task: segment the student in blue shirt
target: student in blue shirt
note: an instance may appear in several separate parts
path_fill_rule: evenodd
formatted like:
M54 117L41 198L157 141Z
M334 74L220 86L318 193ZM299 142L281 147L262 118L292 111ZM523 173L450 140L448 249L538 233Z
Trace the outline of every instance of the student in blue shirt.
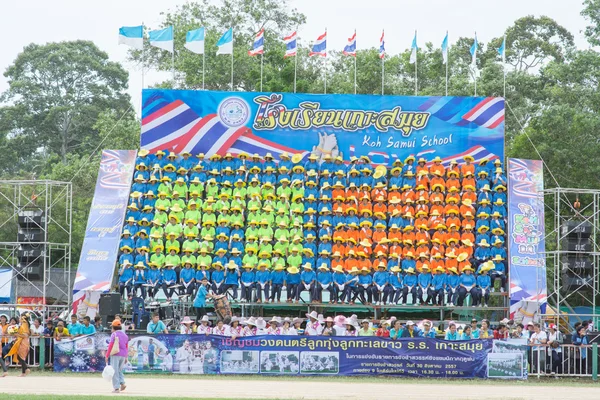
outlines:
M335 299L335 294L333 286L333 279L332 274L329 270L329 265L324 262L319 264L318 265L317 282L315 286L316 301L322 303L323 301L322 294L323 290L328 290L330 295L329 298L329 304Z
M277 302L281 302L281 295L282 289L286 276L286 272L284 271L285 267L280 264L276 264L271 273L270 271L270 278L269 283L271 290L271 295L270 300L272 304L276 298Z
M299 269L294 266L288 268L284 284L287 288L287 302L290 303L294 301L298 304L297 295L298 286L301 280L300 273Z
M119 274L119 292L122 298L125 294L129 298L132 294L133 281L134 273L131 267L132 263L126 260L121 264L121 270Z
M146 267L142 261L135 264L134 277L133 282L134 280L133 295L137 297L138 289L141 291L141 296L144 300L146 297L146 287L143 285L146 284L146 273L145 269Z
M373 275L373 289L374 299L377 305L386 305L390 299L390 295L393 291L393 290L389 283L389 274L386 269L386 265L382 263L377 266L377 271Z
M445 290L447 294L447 305L452 306L457 303L459 282L460 282L460 277L455 267L452 267L448 269L445 279Z
M92 323L91 325L91 320L89 316L85 316L83 319L83 324L81 325L80 332L83 335L89 335L94 334L96 333L96 329L94 325Z
M412 298L412 305L416 305L417 295L417 278L415 275L415 270L411 267L405 270L406 274L403 281L402 298L402 304L405 305L407 304L407 296L410 291Z
M463 267L463 272L460 276L459 282L457 306L462 307L467 294L471 294L472 303L475 303L477 296L476 279L473 273L473 269L469 266Z
M163 321L160 320L160 317L158 312L156 312L152 314L152 320L148 323L147 328L147 333L150 334L168 334L168 331L166 326Z
M345 299L345 304L354 304L359 295L358 286L358 275L359 271L357 267L353 267L351 271L347 274L346 278Z
M444 291L446 284L446 277L445 270L441 265L435 269L435 275L433 275L431 289L431 295L434 305L443 306L444 304Z
M176 284L177 280L176 272L173 268L173 263L166 263L166 268L162 273L162 288L165 295L168 301L170 301L175 291L175 289L171 287Z
M233 299L237 301L238 295L238 290L240 273L236 264L229 262L225 271L225 279L224 284L222 289L222 293L224 293L230 289L232 289L233 293Z
M477 278L477 294L476 298L473 302L473 307L478 305L486 307L489 300L489 295L491 283L491 279L487 272L493 269L493 263L489 261L484 263L481 269L480 274Z
M212 292L216 294L220 294L224 293L225 272L222 267L222 264L218 262L213 262L213 266L214 270L211 273L211 277L210 279Z
M392 304L399 304L400 296L402 292L403 283L402 282L401 268L398 266L393 266L390 270L389 282L393 292L390 292L389 301Z
M147 292L148 290L148 296L153 300L158 291L160 287L161 273L157 268L156 264L150 261L150 270L148 271L146 276L147 280L147 284L152 285L148 287Z
M472 329L471 326L467 325L463 330L462 334L460 334L460 339L458 340L471 340L476 338L473 335Z
M445 340L452 341L457 341L459 340L459 336L456 325L453 323L451 323L445 335Z
M346 275L341 265L339 265L332 268L333 273L332 276L334 292L334 297L332 303L334 304L343 302L344 298L346 279L347 281Z
M249 303L253 302L253 294L255 287L256 280L255 273L252 265L244 265L244 273L243 271L240 278L241 290L241 302L245 302Z
M419 300L420 304L426 304L430 303L431 299L431 293L430 288L432 281L432 276L429 269L428 265L424 264L421 268L421 272L418 276L417 280L418 286L417 293ZM427 293L427 297L425 301L423 300L423 296Z
M424 329L419 332L419 336L421 337L428 338L436 338L436 333L434 329L432 329L432 325L431 321L427 320L426 319L423 323L423 327Z
M270 278L271 273L266 270L267 264L259 262L258 267L258 271L256 271L255 276L256 293L255 298L257 303L262 303L262 296L264 293L264 302L267 303L269 299L270 291L270 284L269 284L271 277Z
M67 328L69 332L70 336L79 336L83 333L81 333L82 324L78 322L78 318L76 314L72 314L71 317L71 323L67 325Z
M370 269L366 266L361 269L361 272L358 276L357 289L359 298L362 304L370 305L373 300L373 278L370 273ZM365 299L365 291L367 294L367 299Z
M310 301L311 303L315 302L316 296L315 290L316 282L316 274L313 270L312 262L305 262L303 265L303 270L300 275L301 281L296 292L296 301L300 300L301 293L305 290L309 292Z
M180 284L182 285L179 290L180 295L193 295L195 289L195 285L194 281L195 277L195 271L191 268L192 266L191 262L186 261L184 267L180 272Z

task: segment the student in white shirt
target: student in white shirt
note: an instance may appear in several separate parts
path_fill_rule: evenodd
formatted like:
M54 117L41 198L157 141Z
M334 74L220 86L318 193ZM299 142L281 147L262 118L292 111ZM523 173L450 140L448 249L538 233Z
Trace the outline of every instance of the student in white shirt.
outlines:
M550 324L548 330L548 338L549 352L548 357L550 358L551 366L551 373L554 374L562 372L562 352L561 345L563 341L563 337L561 333L557 328L555 324Z
M547 345L548 337L545 331L541 330L541 327L539 323L535 323L534 326L533 332L530 336L529 340L529 344L533 347L533 367L536 372L538 371L538 366L540 372L545 370L546 354L546 346L541 345Z

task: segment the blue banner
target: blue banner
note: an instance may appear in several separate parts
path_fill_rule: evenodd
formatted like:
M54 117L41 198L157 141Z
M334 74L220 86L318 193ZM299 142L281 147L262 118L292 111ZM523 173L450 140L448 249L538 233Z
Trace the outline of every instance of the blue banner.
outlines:
M544 229L543 168L543 162L539 160L508 159L508 187L509 191L508 228L508 241L510 281L511 316L516 320L530 322L538 311L544 312L547 301L547 294Z
M488 355L494 349L494 340L449 341L421 338L393 340L374 337L346 337L260 336L232 339L228 337L218 336L169 334L165 335L130 335L129 354L125 369L127 373L228 374L305 375L381 375L423 377L484 378L488 376ZM109 334L98 334L69 341L63 340L55 344L54 372L102 372Z
M91 305L97 305L99 294L109 289L113 278L115 264L117 259L120 237L126 211L137 152L133 150L104 150L102 156L96 186L88 221L73 289L73 311L85 315L95 316L94 310L86 310ZM89 301L82 301L87 297Z
M423 156L429 159L439 156L447 163L468 154L473 156L476 162L484 158L504 157L504 99L488 97L423 97L356 95L329 95L276 93L189 91L148 89L143 91L141 147L153 152L166 149L179 153L185 152L210 154L241 153L265 155L268 151L276 157L283 152L305 156L309 153L339 155L346 161L352 157L369 156L374 164L390 164L396 159L404 160L408 155Z

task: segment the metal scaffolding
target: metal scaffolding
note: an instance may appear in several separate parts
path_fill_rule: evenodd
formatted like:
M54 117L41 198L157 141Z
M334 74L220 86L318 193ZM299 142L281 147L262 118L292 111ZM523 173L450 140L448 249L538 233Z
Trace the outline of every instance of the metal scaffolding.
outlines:
M549 285L548 303L552 310L546 310L545 318L566 329L570 329L573 324L584 319L594 319L598 321L600 315L596 309L597 302L600 289L600 190L564 188L554 188L544 190L545 203L547 216L545 233L546 245L546 257L548 278L552 277L553 285ZM571 250L565 249L561 242L565 241L569 234L576 232L577 227L585 223L590 223L592 230L589 240L591 247L590 251ZM591 263L591 268L574 267L566 260L570 257L586 257ZM576 306L591 307L591 314L583 314L573 311ZM569 229L561 229L566 223ZM575 278L567 281L568 275Z
M0 268L9 268L13 271L12 284L12 297L15 303L23 297L38 298L42 304L34 304L38 306L57 304L70 304L72 299L71 260L72 228L72 182L45 180L0 180ZM32 241L19 240L19 216L36 213L42 214L42 223L35 227L41 229L41 235ZM19 265L19 251L24 244L33 246L40 252L35 258L27 263ZM43 272L41 281L28 278L28 266L39 263Z

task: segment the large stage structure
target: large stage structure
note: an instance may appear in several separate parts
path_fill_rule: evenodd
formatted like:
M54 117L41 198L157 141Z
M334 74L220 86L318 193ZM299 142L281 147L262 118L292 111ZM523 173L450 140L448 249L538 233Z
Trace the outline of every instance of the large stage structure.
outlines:
M568 188L553 188L544 190L547 217L545 233L547 248L546 256L548 272L548 304L550 308L546 310L545 318L559 324L566 329L579 321L593 319L596 327L600 316L597 306L600 289L600 190Z
M0 209L3 213L0 220L0 269L12 269L12 298L14 303L26 304L28 308L42 309L46 306L66 305L70 304L72 296L71 261L72 227L72 182L45 180L1 180L0 185Z

